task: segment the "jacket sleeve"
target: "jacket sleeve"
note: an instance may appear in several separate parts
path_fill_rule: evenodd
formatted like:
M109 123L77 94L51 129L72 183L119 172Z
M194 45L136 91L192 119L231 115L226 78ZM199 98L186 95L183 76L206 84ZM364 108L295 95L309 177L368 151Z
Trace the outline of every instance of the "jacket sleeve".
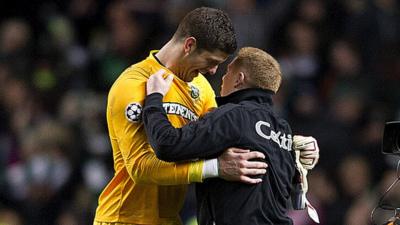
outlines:
M137 183L164 185L170 185L185 184L193 182L201 182L203 161L179 163L169 163L158 159L147 141L141 120L132 122L127 119L127 106L133 103L137 105L143 105L145 94L145 80L128 79L117 81L110 93L107 112L108 127L113 148L114 160L114 167L124 166L132 179Z
M241 132L237 123L243 120L242 115L237 108L227 107L222 107L215 110L199 120L188 124L181 128L176 128L168 121L166 113L162 105L162 94L156 93L146 97L143 113L143 121L148 139L158 158L165 161L172 162L202 158L209 158L214 157L229 147L237 145L241 136Z

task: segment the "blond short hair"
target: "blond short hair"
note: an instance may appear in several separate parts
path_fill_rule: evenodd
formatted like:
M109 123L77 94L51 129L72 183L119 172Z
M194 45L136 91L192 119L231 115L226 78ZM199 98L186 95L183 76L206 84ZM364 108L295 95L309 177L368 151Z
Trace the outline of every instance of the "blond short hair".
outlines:
M280 86L282 80L280 67L277 61L270 55L264 51L260 49L252 47L245 47L240 49L234 64L247 72L250 84L257 87L273 91L275 93L277 92Z

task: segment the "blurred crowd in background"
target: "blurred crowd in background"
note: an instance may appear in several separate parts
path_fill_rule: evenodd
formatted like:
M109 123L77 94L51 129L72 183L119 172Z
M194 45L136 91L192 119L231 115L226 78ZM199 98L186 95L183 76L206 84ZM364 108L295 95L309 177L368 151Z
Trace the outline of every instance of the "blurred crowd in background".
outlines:
M396 165L399 158L381 154L381 143L385 121L400 120L400 2L396 0L215 0L137 0L125 1L85 0L57 1L14 1L3 1L0 10L0 223L14 225L70 225L91 224L99 193L109 180L113 171L112 154L107 132L105 117L107 91L118 76L126 67L146 57L151 49L159 49L173 34L181 18L190 10L199 6L210 6L225 10L234 21L239 47L250 46L262 48L279 60L283 73L283 85L274 99L277 111L291 123L294 133L314 136L319 142L321 157L319 164L309 175L309 199L318 210L322 225L349 225L370 224L370 214L379 197L397 176ZM195 202L192 187L181 215L186 224L194 224ZM296 225L309 225L314 224L306 215L305 211L290 212ZM218 95L220 87L220 81L226 67L224 62L216 75L207 77ZM384 202L400 207L400 187L396 187ZM376 210L376 221L381 224L395 212Z

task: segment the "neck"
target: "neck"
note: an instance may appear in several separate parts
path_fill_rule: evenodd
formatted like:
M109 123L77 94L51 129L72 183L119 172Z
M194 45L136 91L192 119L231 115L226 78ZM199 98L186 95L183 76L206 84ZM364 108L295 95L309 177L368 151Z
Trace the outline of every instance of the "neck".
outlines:
M180 57L180 52L179 45L175 42L172 40L171 40L165 44L160 50L160 51L155 54L157 55L155 55L158 59L166 68L170 69L174 68L177 62ZM175 73L177 71L171 71Z

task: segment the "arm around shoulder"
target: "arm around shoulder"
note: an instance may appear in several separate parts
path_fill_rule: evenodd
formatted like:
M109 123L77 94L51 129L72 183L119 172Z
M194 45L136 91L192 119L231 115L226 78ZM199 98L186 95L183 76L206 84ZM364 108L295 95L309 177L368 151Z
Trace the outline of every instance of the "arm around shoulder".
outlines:
M140 119L134 120L129 117L129 105L133 104L138 107L143 107L143 103L145 95L145 82L139 82L133 79L127 79L120 83L114 85L110 94L107 112L107 121L109 128L110 135L115 141L113 144L113 151L117 151L119 159L115 159L114 163L123 163L130 177L138 183L151 183L159 185L167 185L186 184L192 182L197 182L201 181L202 168L203 162L180 163L180 164L164 162L156 158L155 154L147 143L147 138L143 128L143 124ZM127 94L127 90L135 90Z
M157 155L161 159L167 161L176 161L189 160L199 158L208 158L216 156L228 147L232 146L240 139L241 133L240 129L234 125L233 121L241 116L238 111L233 112L229 110L219 109L209 114L205 117L197 121L193 121L181 128L176 128L171 125L162 106L161 95L154 94L147 97L143 114L143 120L149 141Z

